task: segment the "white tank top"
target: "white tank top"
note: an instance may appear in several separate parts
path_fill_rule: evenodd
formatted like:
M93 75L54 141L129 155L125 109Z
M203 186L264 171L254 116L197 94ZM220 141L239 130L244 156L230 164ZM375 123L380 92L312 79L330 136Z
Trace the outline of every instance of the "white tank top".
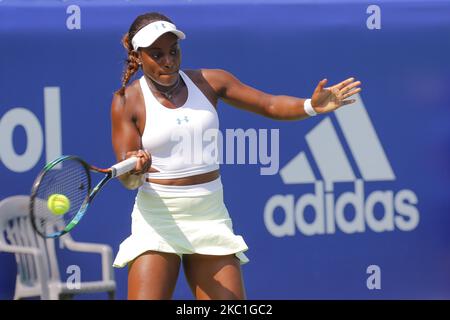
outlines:
M216 170L219 168L218 146L217 142L219 122L216 110L201 91L181 69L179 73L187 86L188 94L186 102L181 106L175 109L168 108L159 103L149 88L144 75L140 79L140 85L144 97L146 112L146 119L145 126L142 136L142 141L144 149L148 150L152 158L152 167L160 171L145 174L147 178L166 179L178 178L196 175Z

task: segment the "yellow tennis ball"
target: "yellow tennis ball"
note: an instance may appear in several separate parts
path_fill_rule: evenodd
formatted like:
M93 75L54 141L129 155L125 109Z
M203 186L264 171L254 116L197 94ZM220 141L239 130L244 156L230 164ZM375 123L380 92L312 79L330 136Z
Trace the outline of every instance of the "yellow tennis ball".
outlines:
M48 199L47 204L48 208L53 214L58 215L62 215L69 211L70 207L70 201L65 195L59 194L52 194Z

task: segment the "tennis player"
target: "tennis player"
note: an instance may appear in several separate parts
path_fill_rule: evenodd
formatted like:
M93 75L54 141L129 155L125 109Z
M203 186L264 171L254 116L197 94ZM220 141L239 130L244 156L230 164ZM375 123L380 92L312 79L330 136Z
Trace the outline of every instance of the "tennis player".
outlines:
M176 152L179 142L172 134L181 128L186 135L195 138L194 129L218 131L217 103L219 99L238 108L278 120L298 120L333 111L355 101L347 98L361 91L360 82L352 78L326 88L327 79L320 81L309 100L288 96L275 96L255 89L242 83L227 71L217 69L181 70L181 53L178 40L185 39L185 34L177 28L170 19L160 13L147 13L137 17L122 40L128 55L121 88L115 93L112 103L112 141L117 160L123 160L133 155L140 158L134 171L119 178L124 186L130 189L139 188L132 214L131 235L122 242L114 263L115 267L128 266L128 299L171 299L175 287L181 263L194 296L198 299L246 299L240 265L249 261L244 253L248 248L243 238L234 233L231 219L223 200L223 193L218 162L202 156L192 159L188 152ZM193 152L203 152L212 142L211 141L194 141L204 148ZM129 84L129 80L139 69L144 75Z

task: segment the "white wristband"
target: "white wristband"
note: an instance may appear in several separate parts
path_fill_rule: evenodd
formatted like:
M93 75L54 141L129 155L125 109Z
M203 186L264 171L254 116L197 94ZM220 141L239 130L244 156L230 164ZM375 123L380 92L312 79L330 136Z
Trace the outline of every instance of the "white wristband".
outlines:
M317 114L317 113L313 108L311 103L311 99L306 99L304 102L304 109L306 113L310 116L316 116Z

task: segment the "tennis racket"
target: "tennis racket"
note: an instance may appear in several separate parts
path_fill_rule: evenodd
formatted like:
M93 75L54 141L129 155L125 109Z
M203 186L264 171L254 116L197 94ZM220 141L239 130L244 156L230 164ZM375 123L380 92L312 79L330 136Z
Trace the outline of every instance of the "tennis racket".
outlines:
M77 156L67 155L58 158L47 164L39 174L33 184L31 194L29 211L33 227L38 234L45 238L56 238L72 230L79 222L86 212L90 204L105 184L111 179L117 177L134 169L137 162L137 157L132 157L118 163L109 168L105 169L98 168L90 165ZM101 173L104 177L92 189L91 172Z

